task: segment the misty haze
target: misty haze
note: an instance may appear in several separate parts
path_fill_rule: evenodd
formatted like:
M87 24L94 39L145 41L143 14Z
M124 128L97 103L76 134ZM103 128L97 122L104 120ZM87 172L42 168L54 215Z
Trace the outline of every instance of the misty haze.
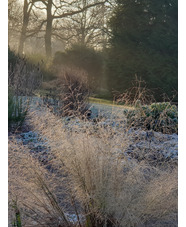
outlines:
M9 161L9 198L8 227L15 227L73 227L146 227L178 227L178 222L178 177L177 173L178 165L178 0L14 0L8 0L8 121Z

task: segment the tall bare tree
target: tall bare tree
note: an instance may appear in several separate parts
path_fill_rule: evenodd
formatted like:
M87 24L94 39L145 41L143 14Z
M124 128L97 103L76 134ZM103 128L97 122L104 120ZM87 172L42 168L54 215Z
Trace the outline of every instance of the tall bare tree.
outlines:
M42 0L24 0L23 7L23 15L22 26L20 34L19 45L18 50L19 54L22 54L24 49L25 42L27 38L32 37L39 32L42 27L46 22L47 21L42 18L39 18L39 17L36 11L33 7L36 2L40 2ZM31 25L29 28L29 24Z
M81 43L88 42L94 36L100 36L94 32L98 26L101 20L94 21L90 27L91 20L92 22L94 17L96 17L97 13L95 13L104 9L104 4L109 0L93 0L89 1L85 0L68 0L70 1L62 0L24 0L23 4L22 19L19 42L18 51L21 55L23 52L25 43L27 39L34 36L39 33L41 34L41 31L45 33L45 36L42 32L44 40L46 56L50 58L52 54L52 37L55 33L55 26L58 21L62 21L67 18L73 18L71 23L77 22L76 25L81 27L81 35L79 35L78 39L81 39ZM75 15L80 15L80 23L76 20ZM65 34L63 37L66 41L70 38ZM40 12L44 13L45 17L39 15L39 11ZM88 32L90 35L87 41L87 37ZM88 9L91 9L91 14L90 12ZM64 29L64 34L66 31ZM71 36L75 34L72 33ZM13 0L11 1L17 1ZM70 27L73 28L73 26Z
M114 8L116 4L115 5L115 0L108 0L105 4L101 4L94 7L88 8L82 12L71 16L72 17L67 17L62 20L55 20L53 24L53 36L62 41L63 43L65 40L67 48L73 44L80 44L84 46L95 47L93 48L99 49L105 47L108 43L109 30L107 24L107 22L111 16ZM83 8L90 4L96 2L93 0L78 0L74 6L77 9Z
M55 30L53 32L54 37L57 37L58 39L65 40L68 46L70 46L75 43L77 43L86 46L96 47L100 45L103 39L103 32L105 25L106 27L105 20L105 16L107 12L107 8L108 7L103 4L94 7L88 8L82 12L79 13L71 16L72 17L67 17L62 21L57 19L54 23ZM84 8L91 2L93 3L93 1L87 0L80 0L82 1L77 1L76 6L73 6L77 8L77 9Z
M77 4L78 0L77 1L73 0L66 2L68 1L62 0L59 1L55 0L45 0L47 1L41 0L39 1L40 0L34 2L34 4L35 8L43 10L44 8L46 11L46 24L45 41L45 45L46 55L51 58L52 52L52 37L53 23L55 20L59 20L63 18L72 17L72 16L86 11L87 9L95 7L99 5L103 5L108 0L98 0L92 1L92 2L85 5L80 5L77 9ZM42 3L42 7L41 5L40 3Z
M29 21L30 14L33 6L33 2L28 0L24 0L23 11L23 22L21 32L19 44L18 51L21 55L23 52L24 45L26 38L26 33Z

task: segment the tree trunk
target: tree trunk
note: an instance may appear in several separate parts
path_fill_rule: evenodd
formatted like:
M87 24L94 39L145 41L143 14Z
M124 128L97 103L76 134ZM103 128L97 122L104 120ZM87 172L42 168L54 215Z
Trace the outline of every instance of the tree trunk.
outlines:
M22 26L20 38L18 51L21 56L23 54L24 46L26 38L26 33L29 20L29 16L30 12L28 9L28 4L27 0L24 0L23 13L23 24Z
M23 54L24 46L26 38L26 32L28 23L26 24L24 24L21 31L21 35L20 38L18 51L21 56Z
M52 45L51 41L52 35L52 23L53 19L51 11L52 9L52 0L48 0L47 9L47 22L46 29L45 40L45 44L46 56L50 58L52 55L52 48L51 44Z

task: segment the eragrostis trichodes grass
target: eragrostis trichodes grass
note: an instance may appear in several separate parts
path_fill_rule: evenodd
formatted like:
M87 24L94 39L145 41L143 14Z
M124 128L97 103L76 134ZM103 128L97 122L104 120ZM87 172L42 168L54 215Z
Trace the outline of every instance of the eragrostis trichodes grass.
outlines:
M122 226L127 226L131 227L136 226L177 226L177 166L169 168L168 163L165 163L163 168L152 166L147 162L143 161L139 162L117 152L119 150L125 151L127 144L127 137L124 132L117 132L111 127L106 128L83 122L81 130L72 127L71 130L67 129L62 119L55 116L50 112L38 110L30 113L28 117L35 130L46 139L50 150L47 157L47 164L43 165L29 152L29 147L18 143L13 137L9 142L9 201L11 205L16 201L16 207L20 213L23 226L79 226L83 227ZM9 213L11 221L15 219L15 207L11 206Z

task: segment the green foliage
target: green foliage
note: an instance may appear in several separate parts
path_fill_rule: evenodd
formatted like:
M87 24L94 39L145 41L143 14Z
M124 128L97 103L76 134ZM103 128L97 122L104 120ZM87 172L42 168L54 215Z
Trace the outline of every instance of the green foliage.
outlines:
M159 118L161 114L165 111L166 111L167 116L172 119L177 118L178 116L177 107L174 105L172 105L168 102L165 102L161 103L154 103L150 105L152 115L153 115L155 119Z
M21 216L21 214L17 204L17 201L13 201L13 203L12 207L14 208L15 216L15 220L13 222L13 227L22 227Z
M107 68L106 73L108 76L108 85L111 91L113 89L123 92L131 85L131 82L136 74L146 81L149 88L154 88L156 100L162 100L161 95L162 93L166 93L170 96L172 95L172 91L177 90L177 26L177 1L153 0L143 0L139 1L131 0L117 0L117 6L110 21L110 27L112 31L112 36L110 40L111 48L107 50L108 59L107 60Z
M16 214L16 221L15 226L17 227L21 227L22 226L21 221L20 213L19 210Z
M14 93L9 88L8 99L8 118L9 128L12 124L16 124L17 126L21 126L24 121L28 110L29 102L25 102L22 97L14 96Z
M128 122L131 126L135 126L144 128L149 130L152 129L155 131L159 131L165 133L177 133L178 131L178 111L176 106L172 105L168 102L164 102L162 103L154 103L148 106L147 105L143 106L140 106L134 110L125 111L124 114L127 116Z
M92 48L89 48L85 46L81 45L74 45L64 53L62 52L56 52L53 62L55 66L61 66L76 67L85 70L88 74L88 79L89 83L92 87L99 86L100 86L102 73L103 59L100 53L96 51Z

